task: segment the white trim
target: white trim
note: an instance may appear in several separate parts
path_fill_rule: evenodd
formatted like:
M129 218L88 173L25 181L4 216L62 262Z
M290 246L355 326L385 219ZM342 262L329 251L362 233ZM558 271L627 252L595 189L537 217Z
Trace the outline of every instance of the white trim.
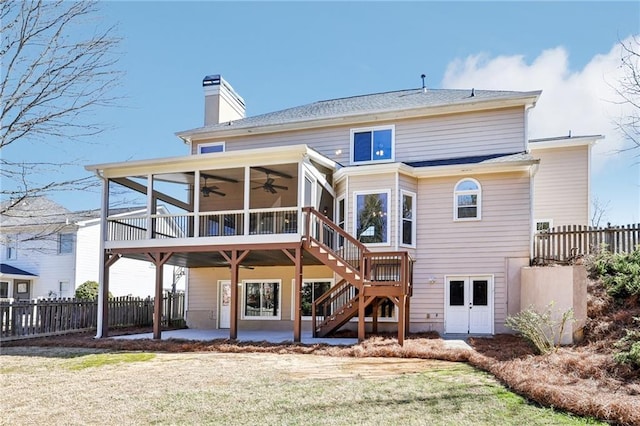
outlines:
M282 316L282 279L248 279L246 280L242 280L242 286L241 313L241 320L256 320L277 321L281 320ZM245 316L246 288L247 283L277 283L279 288L278 293L278 316Z
M400 205L398 211L398 215L400 219L400 223L398 226L398 241L400 246L410 248L416 248L417 244L417 213L417 195L415 192L403 189L401 189L400 194ZM403 211L403 200L405 195L409 195L412 199L412 244L408 245L402 242L403 230L404 229L403 224L404 218L402 213Z
M383 126L376 126L350 129L350 165L357 165L376 164L385 163L391 163L395 162L395 125L387 125ZM385 130L391 130L391 157L387 159L381 159L377 160L373 159L373 152L374 148L373 143L374 133L377 131L382 131ZM355 161L354 156L355 152L354 141L354 135L357 133L364 133L366 132L371 132L372 144L371 160L359 161Z
M335 284L335 278L309 278L302 280L302 287L305 283L326 282L330 282L330 288L333 288ZM295 290L295 278L291 279L292 284L291 299L291 318L292 322L295 318L295 295L296 297ZM312 316L301 316L301 320L312 320Z
M529 150L557 148L574 147L587 145L590 146L594 145L600 140L604 139L605 137L601 135L591 135L587 136L582 136L561 138L545 139L535 139L529 140Z
M360 195L383 194L383 193L387 195L386 228L386 233L387 241L379 243L362 243L369 247L382 247L391 246L390 224L391 220L390 212L391 210L391 190L387 188L387 189L357 191L353 192L353 207L352 213L353 217L352 230L353 231L351 235L358 240L357 231L357 218L358 216L357 205L358 207L357 198Z
M198 155L215 154L219 154L225 152L226 152L226 145L225 141L221 141L217 142L213 142L198 144ZM202 148L208 147L212 147L214 146L221 146L223 150L219 151L203 153Z
M394 241L394 250L398 251L399 247L400 237L401 232L399 227L401 224L401 219L400 215L402 198L401 200L399 181L399 173L397 170L394 177L395 188L394 189L395 223L395 227L396 231Z
M468 177L460 179L454 186L453 197L453 221L456 222L479 221L482 219L482 187L478 180ZM458 218L458 196L463 195L473 195L477 195L476 200L476 210L477 214L476 217L462 218ZM459 191L456 189L463 181L472 181L478 186L478 190L463 190Z

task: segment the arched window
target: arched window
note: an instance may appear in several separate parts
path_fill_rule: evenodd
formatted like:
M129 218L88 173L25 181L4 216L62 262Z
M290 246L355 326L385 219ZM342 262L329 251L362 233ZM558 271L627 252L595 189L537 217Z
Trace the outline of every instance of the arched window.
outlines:
M477 220L481 219L481 188L480 184L476 179L466 178L457 183L454 190L454 220L458 221L469 220Z

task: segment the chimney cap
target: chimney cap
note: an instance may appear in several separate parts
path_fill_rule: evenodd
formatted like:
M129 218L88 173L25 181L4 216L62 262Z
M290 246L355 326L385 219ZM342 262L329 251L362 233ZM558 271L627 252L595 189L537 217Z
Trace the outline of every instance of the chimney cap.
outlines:
M218 73L214 75L209 75L205 76L202 83L203 87L216 85L220 85L221 83L221 77Z

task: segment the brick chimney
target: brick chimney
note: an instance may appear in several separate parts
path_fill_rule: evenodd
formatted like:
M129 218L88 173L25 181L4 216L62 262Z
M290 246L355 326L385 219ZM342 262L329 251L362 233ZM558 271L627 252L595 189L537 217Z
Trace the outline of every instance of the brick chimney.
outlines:
M203 80L203 85L205 98L204 121L205 126L237 120L245 117L245 105L244 101L234 90L229 83L224 80L220 75L208 75Z

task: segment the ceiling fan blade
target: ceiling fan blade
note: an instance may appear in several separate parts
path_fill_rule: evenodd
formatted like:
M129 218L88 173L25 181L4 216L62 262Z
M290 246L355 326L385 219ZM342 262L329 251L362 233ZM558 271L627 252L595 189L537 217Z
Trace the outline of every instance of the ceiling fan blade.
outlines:
M277 192L275 188L273 187L275 186L270 186L272 185L268 186L268 190L273 194L276 194Z
M253 187L252 190L260 189L263 189L264 187L264 185L259 185L261 186Z
M211 190L211 193L215 194L219 196L224 197L226 196L226 194L219 191L213 190Z
M287 191L288 189L288 187L287 186L277 185L270 185L274 188L275 188Z

